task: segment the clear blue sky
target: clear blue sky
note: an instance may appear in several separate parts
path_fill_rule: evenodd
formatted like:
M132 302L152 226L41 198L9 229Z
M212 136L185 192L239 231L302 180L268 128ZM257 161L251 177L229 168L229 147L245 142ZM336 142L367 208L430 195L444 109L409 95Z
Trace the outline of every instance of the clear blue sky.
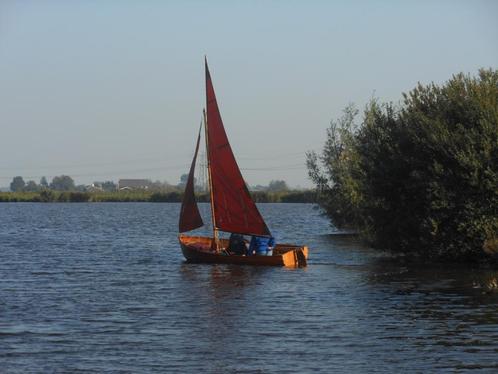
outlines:
M443 82L459 71L475 74L480 66L498 68L498 1L128 1L4 1L0 1L0 186L7 186L15 174L39 181L41 176L70 175L79 183L130 177L160 179L176 184L189 167L204 100L203 55L207 54L225 126L246 180L251 184L266 184L272 179L285 179L290 185L310 186L305 169L304 151L321 148L330 119L340 116L342 108L352 101L361 108L374 95L381 100L396 101L417 83Z

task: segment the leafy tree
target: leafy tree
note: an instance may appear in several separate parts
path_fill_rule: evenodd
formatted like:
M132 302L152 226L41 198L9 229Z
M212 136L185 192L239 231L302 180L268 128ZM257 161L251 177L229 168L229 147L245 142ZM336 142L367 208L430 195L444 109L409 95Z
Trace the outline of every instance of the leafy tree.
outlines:
M104 191L116 191L117 189L117 185L112 181L106 181L101 183L101 186Z
M40 190L40 187L32 180L31 180L27 182L24 188L24 191L32 192L36 192Z
M41 188L48 188L49 186L47 180L45 176L42 176L40 180L40 183L39 184Z
M117 185L112 181L106 181L102 182L97 181L93 182L93 186L94 186L103 190L104 191L116 191L117 189Z
M356 135L358 130L357 117L359 112L353 104L349 104L344 110L342 117L335 121L331 121L327 133L326 140L321 156L314 152L307 152L307 163L309 178L317 185L319 203L336 227L341 228L354 229L362 226L362 214L356 207L361 202L361 194L358 190L358 183L360 179L357 154L355 149ZM319 165L323 164L323 170Z
M281 180L273 180L269 183L267 191L268 190L270 192L277 192L288 191L289 189L285 181Z
M178 187L183 188L186 186L188 179L188 174L182 174L180 178L180 183L179 181ZM198 184L197 183L197 178L194 177L194 185Z
M498 253L497 237L498 227L498 196L496 187L498 183L498 70L480 70L477 78L458 74L443 85L419 85L406 95L400 106L372 101L366 108L361 125L357 129L347 123L355 123L350 118L329 129L323 152L320 156L312 152L308 154L307 162L310 176L321 192L319 201L335 225L358 228L376 246L423 256L456 259L483 258L485 254Z
M64 175L60 175L62 176L57 176L53 178L50 187L52 190L63 191L70 191L75 190L75 186L74 181L71 177Z
M20 176L15 176L10 184L10 190L14 192L16 192L23 191L25 186L25 182L23 178Z

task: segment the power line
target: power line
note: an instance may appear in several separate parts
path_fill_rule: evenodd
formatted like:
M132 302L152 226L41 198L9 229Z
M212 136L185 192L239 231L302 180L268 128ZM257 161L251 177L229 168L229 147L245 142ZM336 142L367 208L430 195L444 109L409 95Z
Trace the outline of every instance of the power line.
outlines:
M64 168L80 168L100 166L108 166L124 164L137 162L150 161L159 161L159 158L141 158L143 159L124 160L108 162L88 163L63 164L49 165L40 166L18 167L0 167L0 170L18 170L23 169L27 170L36 169L41 169ZM164 161L163 157L160 161Z
M76 178L83 177L91 177L106 176L108 177L133 173L141 173L153 171L168 170L187 170L187 168L183 163L182 165L170 166L164 166L148 168L134 169L119 170L106 172L96 172L90 173L76 174L66 173L72 175L70 176ZM242 171L278 171L295 170L306 169L305 165L301 164L288 164L286 165L277 165L262 167L253 167L241 168ZM23 178L30 179L38 179L48 175L33 175L29 176L23 176ZM11 175L7 176L3 175L5 176L0 176L0 179L10 179L14 177Z
M107 166L118 165L148 161L155 162L163 162L166 157L148 157L146 158L139 158L118 160L114 161L85 163L60 164L44 165L34 165L19 167L8 167L4 166L0 167L0 170L14 170L18 173L22 173L23 170L33 170L63 168L73 168L71 169L81 168ZM305 155L305 151L301 152L279 153L272 154L268 156L254 157L238 156L237 159L242 160L276 160ZM181 159L186 159L185 164L187 164L192 155L190 154L185 154Z

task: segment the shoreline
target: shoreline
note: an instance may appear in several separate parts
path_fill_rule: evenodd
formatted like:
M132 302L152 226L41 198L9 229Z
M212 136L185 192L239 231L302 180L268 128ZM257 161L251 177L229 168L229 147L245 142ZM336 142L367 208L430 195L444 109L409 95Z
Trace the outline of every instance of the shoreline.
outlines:
M182 202L183 196L183 192L173 191L167 192L135 191L89 192L44 190L37 192L0 192L0 203L26 202L37 203L65 203L69 202L74 203L127 202L157 202L178 203ZM261 191L251 192L251 195L256 203L317 203L315 191L307 190L305 191L265 192ZM199 203L205 202L209 202L209 195L205 193L196 194L196 198Z

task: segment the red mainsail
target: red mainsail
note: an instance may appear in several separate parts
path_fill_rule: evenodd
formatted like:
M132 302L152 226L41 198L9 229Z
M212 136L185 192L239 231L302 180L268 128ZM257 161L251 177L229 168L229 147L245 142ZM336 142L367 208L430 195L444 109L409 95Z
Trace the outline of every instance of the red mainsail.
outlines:
M209 70L206 61L205 65L206 79L207 121L208 155L211 173L211 183L214 214L214 228L224 231L245 234L268 236L272 235L250 195L234 156L225 131L219 110Z
M181 209L179 223L179 232L186 232L203 226L203 221L200 215L195 198L194 189L194 175L196 160L199 148L200 138L200 128L196 146L185 189Z

